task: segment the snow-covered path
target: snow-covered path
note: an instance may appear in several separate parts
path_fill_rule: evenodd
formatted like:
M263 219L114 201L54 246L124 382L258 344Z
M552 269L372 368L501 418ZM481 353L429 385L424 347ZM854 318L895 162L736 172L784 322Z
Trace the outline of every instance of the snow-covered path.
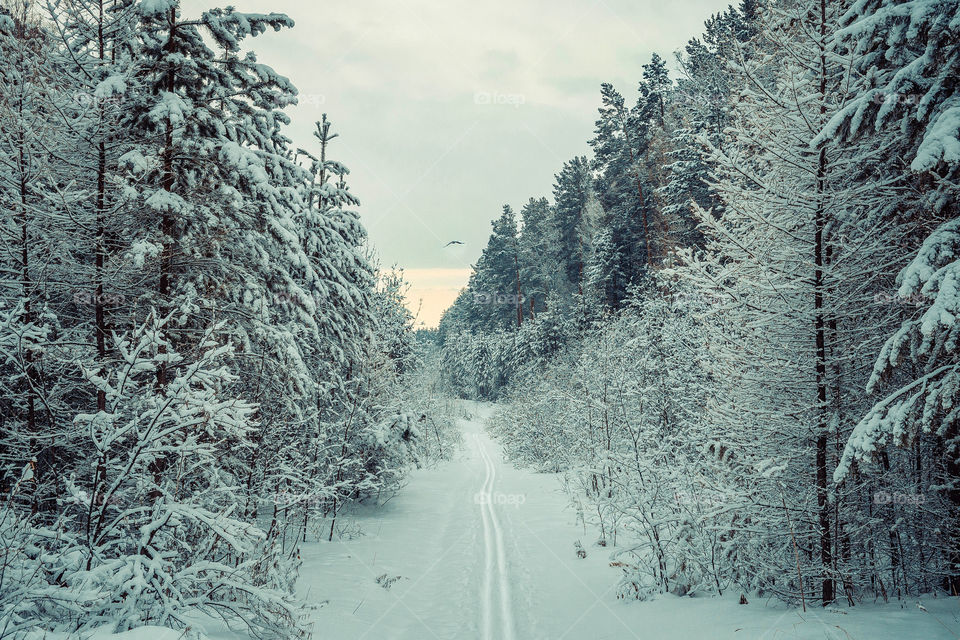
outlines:
M383 507L354 514L358 537L325 544L308 545L303 552L305 588L330 600L318 613L317 638L515 638L514 603L511 593L517 582L511 574L516 542L505 530L502 512L506 509L500 471L503 467L499 449L482 428L492 408L478 405L475 420L461 420L465 446L456 461L416 473L409 486Z
M413 474L408 485L387 505L358 512L345 521L340 541L305 544L300 593L321 606L315 613L314 637L318 640L401 639L529 640L636 639L650 640L823 638L850 640L958 638L960 608L956 599L924 600L925 613L914 605L864 606L839 612L801 611L759 600L743 607L737 604L738 593L728 597L692 599L667 596L647 603L615 599L618 570L609 566L609 549L597 548L572 511L556 476L519 470L503 462L500 448L483 430L493 406L469 404L473 419L459 421L464 434L464 449L455 460ZM580 540L589 557L577 558L574 545Z
M551 589L542 594L552 597L564 614L551 616L570 625L584 612L575 602L578 591L552 551L541 548L538 538L564 536L555 546L562 547L570 565L578 562L572 546L577 534L556 477L518 471L503 462L500 448L485 432L486 422L494 406L470 403L471 419L460 420L465 445L455 461L415 473L409 485L383 507L354 513L351 519L358 531L332 543L307 544L303 551L302 591L314 602L327 601L317 614L316 638L475 638L484 640L558 637L531 613L544 607L537 593L539 580L551 581ZM615 575L606 570L604 590ZM531 562L541 570L531 572Z
M483 531L485 554L483 587L481 595L482 617L482 636L486 639L501 637L507 640L513 640L513 622L512 607L502 531L497 514L497 506L502 502L494 491L496 476L496 466L490 455L488 441L478 433L473 433L473 437L475 449L484 463L486 474L483 486L476 500L480 506ZM500 615L499 626L502 631L502 636L495 633L493 606L495 599L500 601ZM492 592L494 581L498 587L496 595Z

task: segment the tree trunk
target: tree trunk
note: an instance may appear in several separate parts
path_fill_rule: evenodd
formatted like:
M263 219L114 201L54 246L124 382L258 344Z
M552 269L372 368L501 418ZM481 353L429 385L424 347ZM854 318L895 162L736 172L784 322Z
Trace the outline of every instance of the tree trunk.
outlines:
M161 215L160 228L162 240L159 292L162 311L161 315L165 316L169 311L167 307L172 289L172 266L174 219L166 208ZM172 193L174 187L173 150L173 126L168 117L164 135L164 147L162 153L162 167L161 188L165 191ZM176 21L176 7L171 7L169 14L169 38L164 49L170 57L175 53ZM166 73L165 90L172 93L175 89L175 74L172 66L173 62L168 60L169 67ZM167 382L167 364L161 361L157 374L158 387L163 388ZM162 344L158 349L158 353L162 354L166 352L166 347Z
M832 577L832 554L831 515L828 497L827 451L828 439L827 395L824 304L824 268L825 186L827 161L825 147L821 146L818 156L816 190L815 233L814 315L816 354L817 418L816 433L816 485L818 512L820 559L822 578L822 602L825 607L834 600L834 581ZM826 0L820 0L820 33L821 37L820 52L820 114L826 114L826 56L823 40L826 36Z

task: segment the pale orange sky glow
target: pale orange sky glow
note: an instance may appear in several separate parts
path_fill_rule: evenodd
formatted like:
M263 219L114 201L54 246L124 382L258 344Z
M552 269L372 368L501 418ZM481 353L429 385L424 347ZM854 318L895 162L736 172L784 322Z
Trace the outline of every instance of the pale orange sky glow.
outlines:
M471 268L414 268L404 270L404 277L411 285L408 293L407 306L417 317L417 327L422 322L429 328L436 328L444 310L452 305L461 289L466 287L471 272Z

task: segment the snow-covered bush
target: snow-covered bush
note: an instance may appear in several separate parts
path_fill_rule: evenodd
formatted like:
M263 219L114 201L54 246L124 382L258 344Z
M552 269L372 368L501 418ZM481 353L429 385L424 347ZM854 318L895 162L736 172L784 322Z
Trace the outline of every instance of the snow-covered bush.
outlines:
M271 551L267 536L256 524L242 519L236 490L238 483L223 460L242 455L250 447L255 407L226 393L237 378L224 364L233 349L215 340L219 327L211 327L199 341L194 353L178 353L165 332L170 319L152 316L136 331L115 341L120 363L106 373L88 372L89 381L107 397L106 410L77 416L77 423L89 440L90 457L69 482L63 510L67 535L60 553L71 562L59 579L66 591L93 595L78 612L65 612L77 631L115 624L118 631L150 624L184 629L197 624L192 615L201 612L246 626L257 637L303 636L301 610L290 594L291 577L296 568L292 563L272 564L263 557ZM156 375L161 365L167 368L167 383L158 387Z
M539 383L513 389L508 406L497 414L493 429L511 459L544 471L562 471L568 491L582 521L597 530L599 544L609 548L614 562L623 569L622 595L641 598L656 592L688 593L715 589L729 578L704 559L719 553L717 536L710 531L718 510L717 494L708 470L701 465L706 446L697 416L704 399L705 352L695 339L695 322L689 310L662 301L636 306L587 336L566 354L543 369Z

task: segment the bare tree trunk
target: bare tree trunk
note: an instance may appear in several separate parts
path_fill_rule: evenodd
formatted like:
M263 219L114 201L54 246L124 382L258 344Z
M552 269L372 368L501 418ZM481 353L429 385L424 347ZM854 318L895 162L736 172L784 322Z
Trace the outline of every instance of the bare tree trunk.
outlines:
M172 289L174 219L166 207L161 215L160 227L162 242L159 288L161 317L165 317L169 312L170 297ZM173 144L173 125L168 117L164 134L164 146L161 154L162 172L160 183L161 189L169 193L173 193L175 182L173 164L174 149ZM159 487L162 475L168 465L166 459L159 457L149 464L154 485L149 494L152 501L158 499L161 494ZM164 47L169 59L176 51L175 41L176 35L176 7L171 7L168 14L169 24L169 39ZM168 382L168 370L166 360L162 358L157 369L157 388L162 394ZM172 61L168 59L169 66L166 72L165 90L172 93L175 89L175 75ZM167 353L166 344L161 344L157 350L159 356Z
M95 283L95 334L97 357L102 366L106 359L106 341L107 329L104 305L104 293L103 284L105 261L105 230L106 146L105 140L101 138L98 145L97 186L95 202L96 216ZM103 29L104 15L103 0L98 3L98 51L101 62L105 59L105 42ZM98 412L104 412L106 408L106 396L104 390L98 388L96 403ZM104 111L101 105L99 112L102 121L104 117ZM100 376L105 372L101 366Z
M828 501L827 456L828 431L825 329L824 306L824 229L826 222L825 185L827 161L825 147L821 146L818 157L816 189L815 234L815 257L814 292L816 360L817 413L816 438L816 486L819 517L820 559L822 577L822 602L825 607L835 599L835 586L832 574L833 563L830 509ZM826 0L820 0L820 114L826 114L826 54L825 50L826 24Z
M23 305L21 320L25 328L35 321L32 306L33 286L30 270L29 193L27 138L23 124L25 116L24 94L26 87L22 87L18 107L19 128L18 135L18 183L20 235L21 288ZM23 356L26 376L26 431L30 456L39 456L39 432L37 416L37 391L40 386L40 377L36 362L36 354L31 340L25 340ZM34 489L38 486L42 475L43 464L35 464L35 474ZM34 492L31 501L32 512L36 514L40 509L38 492ZM23 39L29 37L23 33Z
M166 315L168 299L172 290L172 267L174 220L166 208L161 217L160 228L162 240L159 292L164 311L161 315ZM173 154L173 126L168 117L165 129L162 156L162 167L161 188L172 194L174 187ZM165 48L169 57L175 53L176 21L176 7L171 7L169 14L169 38ZM167 71L165 82L167 91L172 93L175 89L175 76L171 61L167 61L171 66ZM157 374L158 386L162 388L167 384L167 364L161 361ZM162 354L166 352L165 346L161 345L157 351Z
M522 298L517 245L517 241L515 237L515 249L514 256L515 264L516 294L517 298L515 303L518 328L522 326L523 317Z

